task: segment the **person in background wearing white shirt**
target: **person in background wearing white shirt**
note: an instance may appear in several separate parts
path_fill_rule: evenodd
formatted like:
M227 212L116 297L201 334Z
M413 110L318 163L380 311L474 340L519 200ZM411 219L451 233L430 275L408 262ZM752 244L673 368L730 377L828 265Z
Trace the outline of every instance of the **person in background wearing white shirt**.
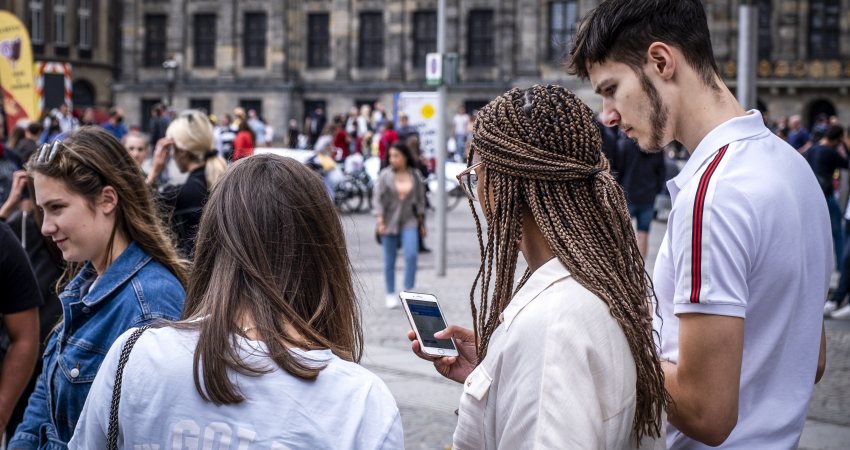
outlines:
M453 118L453 124L455 143L454 161L459 162L464 161L464 151L466 147L466 142L468 135L468 127L470 120L470 118L466 111L464 106L459 106L457 112Z
M362 355L363 335L350 264L339 217L320 180L306 166L292 159L263 153L241 161L225 174L208 200L200 227L182 320L144 331L129 354L120 387L118 441L125 448L178 448L195 441L197 448L231 448L231 442L239 440L239 448L288 449L403 449L403 433L398 408L385 383L357 363ZM117 339L96 376L69 449L105 449L110 407L120 354L132 330Z
M661 318L654 323L660 341L666 387L672 399L668 413L667 445L673 449L701 449L713 446L735 449L796 449L802 432L814 385L823 373L825 357L822 310L832 270L832 244L829 217L821 189L804 158L766 128L758 110L745 111L721 80L711 45L704 2L697 0L606 0L587 15L575 38L568 71L589 81L602 99L602 123L616 126L646 151L659 151L672 140L680 141L692 154L680 173L667 184L673 204L652 277Z
M76 117L73 116L67 104L63 102L57 108L52 111L53 115L58 122L61 132L67 134L79 128L80 124Z
M474 209L482 262L470 295L475 332L454 326L434 334L438 338L454 338L460 356L432 358L422 354L418 340L412 343L414 353L433 362L439 373L464 385L453 449L617 449L662 446L663 411L666 399L662 370L652 335L651 287L633 232L623 192L610 172L608 162L601 151L601 138L590 108L563 87L536 85L526 90L515 88L492 101L480 111L472 137L470 166L458 176L465 192L482 206L487 224L486 243ZM517 286L513 285L520 251L528 266ZM480 286L480 305L475 304L476 287Z

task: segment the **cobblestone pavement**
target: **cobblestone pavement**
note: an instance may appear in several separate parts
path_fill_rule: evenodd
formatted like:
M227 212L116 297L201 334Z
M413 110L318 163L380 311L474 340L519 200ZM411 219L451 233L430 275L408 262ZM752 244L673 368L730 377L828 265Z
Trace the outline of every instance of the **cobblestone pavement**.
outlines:
M370 214L342 216L351 258L357 277L362 307L366 351L363 363L385 381L398 402L405 431L406 449L448 449L456 422L455 410L462 390L460 385L440 377L430 364L415 357L410 351L405 334L409 327L401 309L388 310L384 307L383 270L382 252L374 237L375 222ZM812 450L850 449L850 332L850 321L827 320L828 361L826 374L821 382L816 386L800 448ZM469 301L469 291L479 265L479 253L474 223L468 209L462 204L448 214L448 273L446 277L436 277L433 254L420 254L416 286L418 291L435 293L449 322L469 327L472 322ZM647 266L650 274L664 231L665 222L654 222L650 236L650 247ZM429 217L429 236L425 241L431 246L437 245L432 213ZM401 285L403 262L399 257L397 272L397 286Z

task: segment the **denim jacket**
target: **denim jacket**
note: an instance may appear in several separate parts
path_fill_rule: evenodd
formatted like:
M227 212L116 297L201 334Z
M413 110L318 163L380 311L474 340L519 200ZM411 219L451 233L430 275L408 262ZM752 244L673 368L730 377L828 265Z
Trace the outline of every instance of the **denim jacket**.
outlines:
M126 330L160 319L175 320L179 318L185 297L185 291L175 276L162 265L155 261L133 241L92 287L97 275L91 263L87 262L81 271L66 287L60 295L65 320L48 339L43 359L43 371L38 377L36 387L28 402L23 421L18 427L7 449L65 449L73 433L95 375L112 343Z

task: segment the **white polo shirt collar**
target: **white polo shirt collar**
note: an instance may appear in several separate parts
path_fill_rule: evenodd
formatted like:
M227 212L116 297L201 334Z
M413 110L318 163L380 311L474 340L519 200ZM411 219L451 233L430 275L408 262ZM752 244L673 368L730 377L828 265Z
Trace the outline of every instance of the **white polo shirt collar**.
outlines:
M549 287L553 284L570 276L570 273L557 257L554 257L536 270L522 287L516 294L500 316L500 321L508 329L514 319L519 313L523 309Z
M761 113L757 110L750 110L746 115L732 118L714 129L705 136L690 156L687 162L678 175L666 184L671 193L671 199L675 202L675 196L687 184L706 162L724 146L732 142L745 140L771 131L765 126Z

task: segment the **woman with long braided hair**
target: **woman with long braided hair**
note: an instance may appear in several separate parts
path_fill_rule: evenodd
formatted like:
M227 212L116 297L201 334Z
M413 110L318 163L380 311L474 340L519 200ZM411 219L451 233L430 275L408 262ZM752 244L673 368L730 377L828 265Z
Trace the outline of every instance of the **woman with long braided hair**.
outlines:
M662 416L667 397L652 332L652 288L635 240L622 190L611 175L591 109L569 91L558 86L535 86L526 90L516 88L495 99L480 111L472 136L470 166L459 178L471 201L479 201L487 223L485 234L473 207L482 259L470 296L474 331L452 326L434 336L455 339L461 356L434 359L423 355L416 341L412 348L421 357L433 361L439 373L464 385L453 449L487 448L649 448L661 444ZM528 266L520 280L514 283L520 251Z

